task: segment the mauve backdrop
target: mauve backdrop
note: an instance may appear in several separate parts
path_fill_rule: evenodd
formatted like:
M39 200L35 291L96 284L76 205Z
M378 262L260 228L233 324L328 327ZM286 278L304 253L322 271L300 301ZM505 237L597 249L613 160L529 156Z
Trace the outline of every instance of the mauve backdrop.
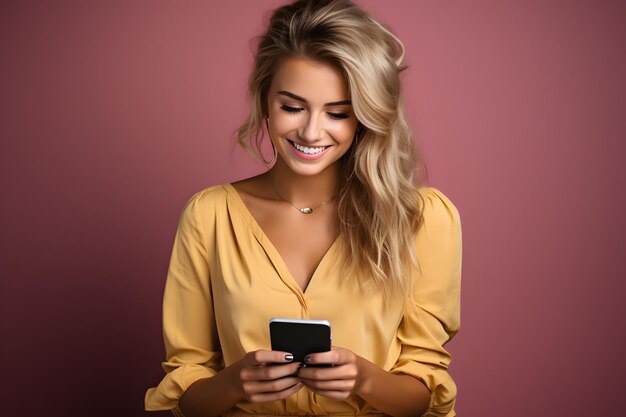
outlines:
M2 415L143 416L143 392L162 378L161 298L170 251L179 214L188 196L204 187L252 175L264 169L231 145L229 137L247 112L245 85L251 62L250 39L262 31L262 16L280 0L227 2L115 1L4 1L0 6L1 181L2 185L1 309ZM409 112L428 163L431 184L445 192L461 210L464 232L462 331L448 346L455 358L450 369L459 386L457 409L461 416L618 415L622 410L626 316L624 246L626 98L626 3L619 1L386 1L362 0L361 4L393 28L405 43L409 68L403 76Z

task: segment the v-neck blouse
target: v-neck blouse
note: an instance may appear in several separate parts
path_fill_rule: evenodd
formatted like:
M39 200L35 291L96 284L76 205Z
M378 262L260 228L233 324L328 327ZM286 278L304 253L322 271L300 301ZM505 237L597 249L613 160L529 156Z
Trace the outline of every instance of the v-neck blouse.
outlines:
M164 292L163 321L166 361L162 364L166 374L158 386L147 391L144 402L147 410L170 410L179 415L178 400L190 385L200 379L211 377L224 367L237 362L248 352L260 349L270 349L269 319L277 317L330 320L334 346L347 348L392 373L408 374L421 380L431 391L431 402L427 416L454 416L456 387L447 370L451 358L443 346L457 333L460 323L461 231L458 211L442 193L433 188L420 189L424 200L423 223L415 239L420 271L414 277L414 299L405 307L400 302L385 308L382 295L378 293L363 294L359 289L344 285L336 263L340 259L335 240L318 265L305 291L300 288L277 251L230 183L206 188L193 196L183 209L174 243ZM258 404L242 401L225 415L233 417L247 413L257 415L372 415L380 413L357 396L341 401L328 399L303 388L284 400Z
M309 281L305 290L302 290L289 270L283 259L278 251L246 206L238 193L231 184L224 185L232 201L229 203L236 206L239 213L247 223L250 230L255 236L272 263L276 271L285 284L289 287L296 293L306 293L313 283L320 269L326 267L338 242L338 238L333 242L320 261L314 271Z

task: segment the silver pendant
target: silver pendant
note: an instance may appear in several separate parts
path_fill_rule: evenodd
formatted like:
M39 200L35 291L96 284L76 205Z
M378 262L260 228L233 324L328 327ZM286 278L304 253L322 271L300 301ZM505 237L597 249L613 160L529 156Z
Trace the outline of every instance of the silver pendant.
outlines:
M310 214L314 211L312 210L314 209L307 207L304 208L300 208L299 211L304 214Z

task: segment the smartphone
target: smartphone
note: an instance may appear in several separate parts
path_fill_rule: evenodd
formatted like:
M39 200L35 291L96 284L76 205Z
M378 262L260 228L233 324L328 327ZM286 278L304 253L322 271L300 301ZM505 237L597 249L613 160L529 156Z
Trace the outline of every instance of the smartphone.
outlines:
M272 350L276 350L290 352L294 357L294 362L303 362L306 355L313 353L330 351L332 340L330 321L324 320L290 319L286 318L272 318L269 323L271 343Z

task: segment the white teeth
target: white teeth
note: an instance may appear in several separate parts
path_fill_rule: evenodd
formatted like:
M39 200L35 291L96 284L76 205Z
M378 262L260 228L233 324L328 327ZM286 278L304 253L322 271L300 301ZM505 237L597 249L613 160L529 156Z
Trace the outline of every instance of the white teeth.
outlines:
M324 147L311 147L311 148L300 145L294 142L293 143L294 147L300 151L305 153L308 154L316 154L321 152L326 148Z

